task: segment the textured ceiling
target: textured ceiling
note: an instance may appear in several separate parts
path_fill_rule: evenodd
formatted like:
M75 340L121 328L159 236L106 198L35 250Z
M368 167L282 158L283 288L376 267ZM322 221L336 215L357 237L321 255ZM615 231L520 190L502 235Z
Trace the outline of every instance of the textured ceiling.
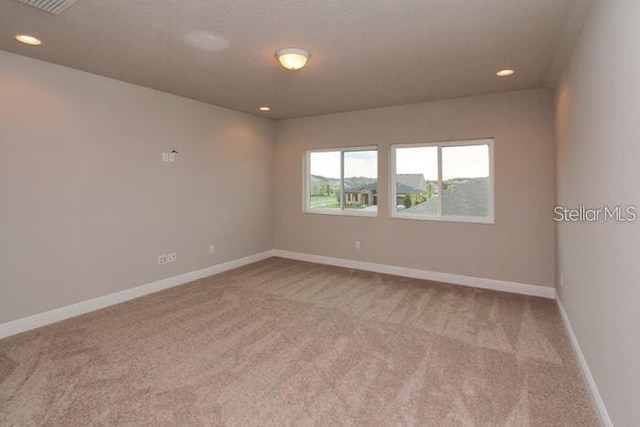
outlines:
M81 0L60 15L47 13L13 0L1 0L0 5L0 49L48 61L229 108L274 118L287 118L511 90L541 87L553 63L554 55L575 0L151 0ZM281 68L273 55L277 49L290 46L303 47L313 54L306 68L292 73ZM29 47L13 40L16 33L28 33L42 38L43 46ZM495 71L506 66L518 70L514 76L501 79L495 76ZM272 107L270 114L257 113L257 107L263 103Z

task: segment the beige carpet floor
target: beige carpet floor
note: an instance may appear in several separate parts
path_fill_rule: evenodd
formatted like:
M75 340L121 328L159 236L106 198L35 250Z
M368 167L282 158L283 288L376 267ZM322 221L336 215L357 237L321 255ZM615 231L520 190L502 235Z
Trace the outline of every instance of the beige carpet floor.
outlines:
M599 425L554 302L550 300L442 284L273 258L248 266L22 334L0 341L0 425L304 425L557 426L586 426Z

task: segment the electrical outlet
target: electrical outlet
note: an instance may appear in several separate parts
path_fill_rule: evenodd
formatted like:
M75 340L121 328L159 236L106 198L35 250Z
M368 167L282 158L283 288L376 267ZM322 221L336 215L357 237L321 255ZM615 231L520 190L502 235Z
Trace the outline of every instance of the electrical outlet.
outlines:
M177 261L177 253L170 253L172 254L168 254L168 262L172 263Z
M162 162L169 162L169 153L167 152L163 152L162 155Z
M209 247L209 254L213 254L214 253L216 249L214 244L210 244Z
M167 263L168 262L168 258L166 254L165 254L158 256L158 265L162 265Z
M359 240L356 240L355 243L355 249L359 249L361 248L361 244Z
M561 273L560 272L559 283L559 288L562 289L564 284L563 278L563 274Z

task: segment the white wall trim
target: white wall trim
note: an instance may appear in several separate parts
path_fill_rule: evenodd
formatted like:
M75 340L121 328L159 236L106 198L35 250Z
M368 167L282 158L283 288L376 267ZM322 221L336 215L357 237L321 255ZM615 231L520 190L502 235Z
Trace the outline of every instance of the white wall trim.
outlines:
M330 257L275 249L272 252L273 256L297 260L343 267L374 272L446 283L520 294L555 299L556 295L555 288L514 282L482 278L410 268Z
M555 288L526 284L445 273L352 260L273 249L206 268L160 280L139 286L74 304L5 323L0 325L0 339L120 303L216 274L266 259L273 256L297 260L381 273L467 286L555 299Z
M166 289L174 287L206 277L266 259L272 256L272 250L263 252L191 272L185 273L114 293L92 299L5 323L0 325L0 339L67 319L73 317L130 300Z
M603 399L598 390L596 382L591 373L588 365L572 327L568 316L559 297L556 298L564 326L583 374L597 412L601 421L605 427L613 427L613 424L607 410Z

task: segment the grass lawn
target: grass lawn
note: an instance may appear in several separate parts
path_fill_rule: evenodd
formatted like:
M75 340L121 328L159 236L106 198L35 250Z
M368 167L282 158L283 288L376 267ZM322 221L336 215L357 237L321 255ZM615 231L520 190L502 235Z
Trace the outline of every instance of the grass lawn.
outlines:
M312 208L338 208L341 206L337 200L335 195L326 196L326 195L319 196L321 195L311 195L310 206Z

